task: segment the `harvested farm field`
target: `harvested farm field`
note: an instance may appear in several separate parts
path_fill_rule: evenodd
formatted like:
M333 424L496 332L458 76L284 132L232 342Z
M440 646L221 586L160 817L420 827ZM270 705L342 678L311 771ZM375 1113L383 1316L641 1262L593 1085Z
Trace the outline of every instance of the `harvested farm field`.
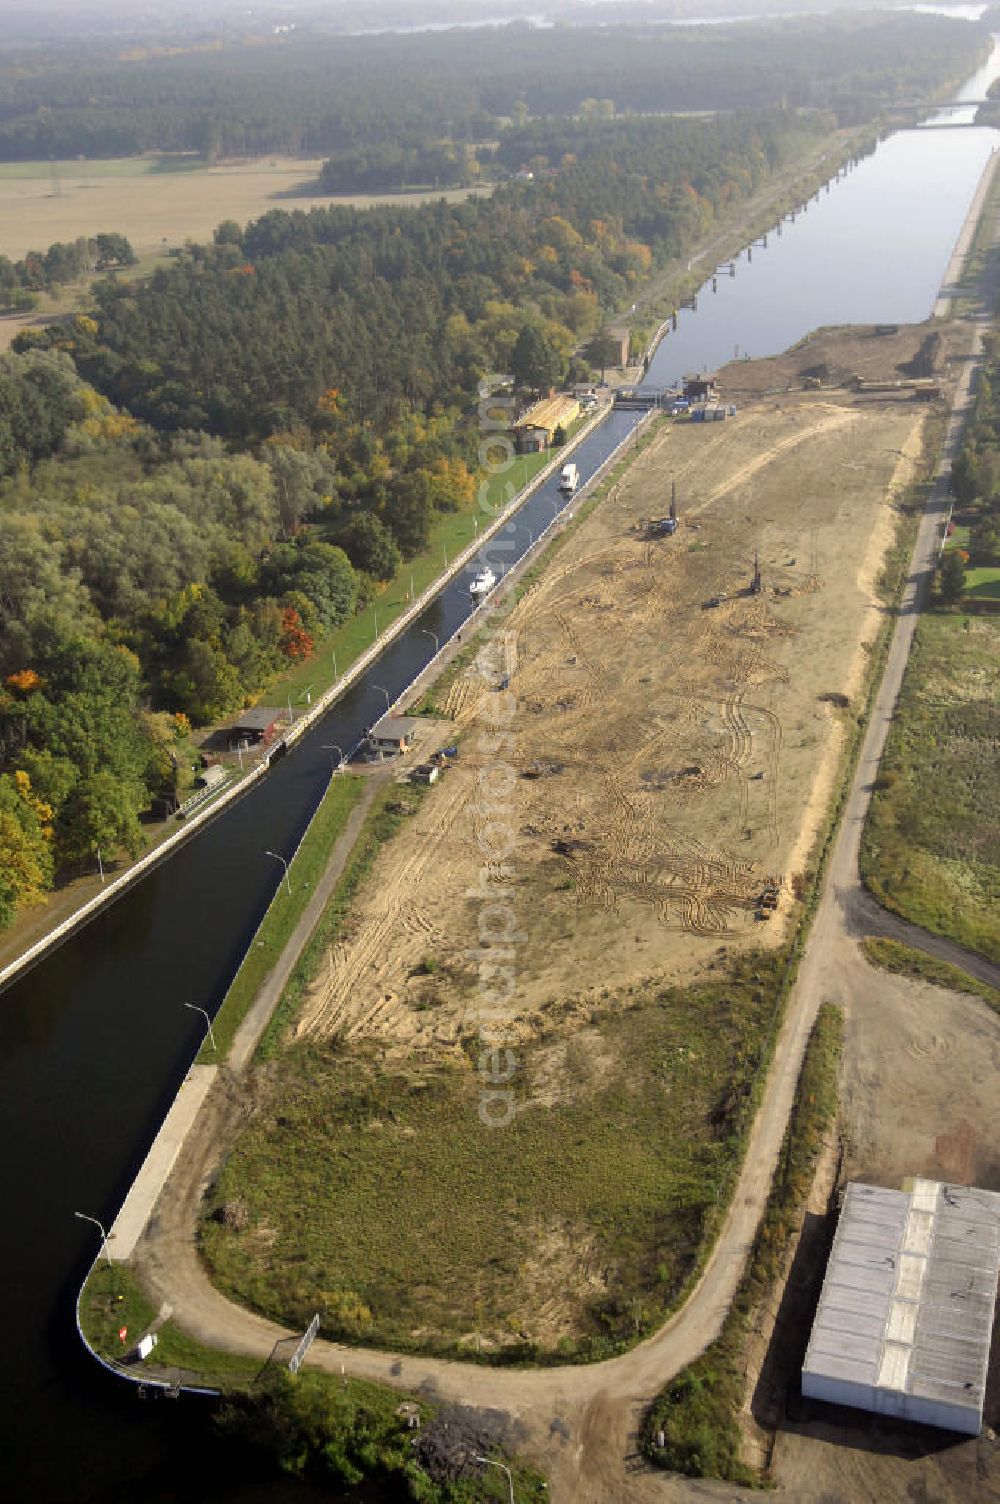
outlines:
M331 196L317 191L322 158L271 157L206 164L196 157L151 155L102 161L11 163L0 167L0 252L15 260L54 243L111 231L125 235L140 256L183 245L186 240L209 241L215 228L226 218L243 224L273 209L304 210L350 204L363 208L375 203L415 204L428 199L464 200L469 190L442 190L380 195Z
M566 539L549 566L499 623L500 639L481 655L488 665L502 659L516 706L499 759L490 719L496 694L474 665L437 696L461 738L462 756L381 858L354 908L350 934L330 952L306 999L296 1029L299 1038L379 1037L399 1049L459 1042L475 997L474 947L484 832L492 817L477 799L478 779L503 779L517 840L504 862L506 891L519 916L514 1013L526 1015L567 997L591 1001L652 978L674 982L693 976L719 949L779 943L832 788L851 710L862 685L866 642L880 619L873 588L895 524L889 498L909 480L920 446L921 413L911 402L876 406L802 396L750 407L722 424L668 423L610 496ZM674 485L680 524L674 537L649 538L648 518L666 515ZM756 555L762 589L750 593Z

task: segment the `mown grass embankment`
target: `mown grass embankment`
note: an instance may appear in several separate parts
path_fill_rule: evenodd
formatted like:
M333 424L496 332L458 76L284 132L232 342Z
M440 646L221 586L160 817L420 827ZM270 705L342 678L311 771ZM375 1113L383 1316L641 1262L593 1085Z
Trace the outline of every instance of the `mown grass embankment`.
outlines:
M658 1466L693 1477L713 1477L748 1486L761 1482L757 1472L742 1461L739 1418L747 1382L741 1355L755 1309L761 1304L782 1267L810 1189L817 1157L837 1111L837 1081L843 1029L842 1014L827 1003L820 1010L806 1049L789 1124L784 1138L769 1199L739 1289L718 1337L697 1360L678 1373L658 1396L644 1421L642 1447L646 1456Z
M391 782L376 793L357 838L321 916L295 964L278 1003L259 1041L256 1058L265 1061L279 1050L284 1032L294 1016L304 989L315 974L319 959L332 942L343 933L353 896L372 866L383 844L390 840L404 820L416 813L426 788L412 786L403 791Z
M875 786L862 842L861 869L865 884L881 904L931 932L944 935L992 959L1000 959L1000 781L995 753L1000 732L1000 621L990 616L931 613L921 617Z
M364 780L348 775L338 775L333 777L289 866L289 892L283 878L213 1021L216 1048L206 1041L198 1057L202 1064L216 1064L226 1057L238 1028L267 977L277 962L303 914L328 863L335 844L364 788Z

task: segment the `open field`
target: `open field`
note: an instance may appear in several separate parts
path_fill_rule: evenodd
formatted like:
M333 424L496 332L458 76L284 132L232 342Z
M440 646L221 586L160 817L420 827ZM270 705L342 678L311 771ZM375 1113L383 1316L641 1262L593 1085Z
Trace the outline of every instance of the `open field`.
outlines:
M315 192L322 159L275 157L206 166L186 158L160 158L152 156L111 161L58 163L58 185L50 162L6 164L0 171L0 253L17 260L32 249L43 250L52 243L108 231L123 233L141 257L188 241L207 242L220 221L231 218L242 224L272 209L295 210L349 203L362 207L381 202L411 204L435 197L457 201L467 197L467 190L333 197Z
M842 714L828 697L850 700L860 688L864 659L860 644L878 625L872 590L893 526L884 493L907 478L919 444L920 414L907 404L877 408L802 398L752 409L721 425L674 424L631 470L617 494L590 517L504 622L504 648L518 709L506 755L517 834L510 891L527 939L518 950L516 1012L525 1014L570 997L594 1002L608 989L691 976L721 943L773 944L783 935L795 876L804 872L833 781L843 740ZM473 733L492 696L473 669L450 686L444 707L464 735L462 762L426 803L420 821L397 842L358 904L352 939L336 947L302 1012L300 1037L377 1036L403 1047L459 1040L469 1000L458 987L430 1013L417 1007L416 968L428 958L471 988L467 950L477 933L475 900L485 816L474 803L478 772L492 758ZM638 520L666 511L675 479L682 527L673 538L647 542ZM782 880L778 915L763 925L754 915L769 875ZM746 593L758 549L765 588L756 596ZM724 591L728 597L713 609L702 605Z
M955 615L929 614L920 621L866 828L861 867L869 888L882 903L927 929L948 936L994 960L1000 959L1000 791L998 787L996 749L1000 715L1000 620L990 615Z
M501 1132L477 1115L481 1085L472 1058L424 1057L388 1067L378 1050L296 1049L279 1061L265 1108L256 1115L216 1181L202 1230L202 1249L218 1287L266 1314L304 1324L318 1307L326 1335L406 1349L459 1351L518 1359L597 1356L658 1326L682 1290L739 1160L741 1121L772 1012L773 963L747 959L739 976L689 989L659 989L625 1008L550 1010L523 1048L517 1118ZM423 979L431 1011L434 975Z
M972 598L979 598L1000 599L1000 568L993 566L981 566L966 570L966 595Z

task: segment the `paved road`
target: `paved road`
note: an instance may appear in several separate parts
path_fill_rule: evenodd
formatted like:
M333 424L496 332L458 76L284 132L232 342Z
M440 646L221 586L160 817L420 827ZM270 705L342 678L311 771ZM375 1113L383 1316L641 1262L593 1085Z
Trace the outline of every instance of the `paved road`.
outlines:
M650 1339L623 1357L595 1365L527 1371L504 1371L458 1362L412 1358L318 1341L310 1351L310 1364L410 1388L426 1385L445 1398L508 1411L526 1426L528 1451L545 1465L556 1504L608 1504L608 1500L661 1500L702 1494L701 1487L629 1467L638 1420L656 1391L714 1338L730 1304L770 1188L773 1170L790 1109L805 1042L823 1000L849 1004L860 992L877 990L877 976L861 961L857 936L882 915L862 891L858 875L858 851L868 800L907 660L918 611L932 571L947 500L947 478L969 400L969 386L988 323L994 288L970 326L970 353L959 382L938 474L918 535L886 667L824 881L816 918L809 936L732 1204L702 1277L681 1311ZM209 1345L266 1356L290 1333L226 1300L208 1282L196 1254L194 1231L205 1186L233 1131L242 1086L238 1077L223 1070L193 1138L186 1147L138 1256L147 1279L188 1330Z

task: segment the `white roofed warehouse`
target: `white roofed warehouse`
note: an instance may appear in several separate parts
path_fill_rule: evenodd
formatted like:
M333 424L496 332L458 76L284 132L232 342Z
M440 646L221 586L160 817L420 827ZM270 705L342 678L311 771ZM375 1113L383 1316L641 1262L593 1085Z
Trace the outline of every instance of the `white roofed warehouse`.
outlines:
M1000 1197L998 1193L917 1178L910 1190L896 1191L851 1182L847 1188L803 1367L802 1390L805 1396L972 1435L981 1431L1000 1259Z

